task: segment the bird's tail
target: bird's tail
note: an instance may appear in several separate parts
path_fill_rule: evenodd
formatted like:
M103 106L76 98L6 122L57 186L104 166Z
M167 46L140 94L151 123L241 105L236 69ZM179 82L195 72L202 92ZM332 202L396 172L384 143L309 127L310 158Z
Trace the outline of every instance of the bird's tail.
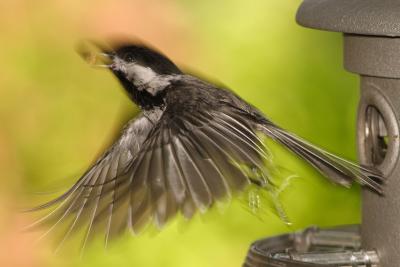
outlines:
M383 194L382 188L383 178L379 170L374 168L361 165L359 165L330 153L316 146L293 134L288 132L269 122L260 126L260 130L268 136L277 141L312 165L315 168L323 175L333 182L348 187L351 185L353 181L356 181L362 185L366 186L379 194Z

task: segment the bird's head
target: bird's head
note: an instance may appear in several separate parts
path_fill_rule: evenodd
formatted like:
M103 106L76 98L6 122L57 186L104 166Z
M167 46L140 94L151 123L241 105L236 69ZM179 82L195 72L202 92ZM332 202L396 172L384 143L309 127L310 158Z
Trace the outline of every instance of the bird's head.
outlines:
M156 97L170 84L172 80L182 73L176 65L169 59L161 53L155 50L141 44L125 44L121 45L114 45L111 49L97 46L101 52L85 54L82 52L79 53L86 58L86 60L94 66L105 67L110 69L120 81L129 95L137 102L141 101L140 97L148 97L146 98Z

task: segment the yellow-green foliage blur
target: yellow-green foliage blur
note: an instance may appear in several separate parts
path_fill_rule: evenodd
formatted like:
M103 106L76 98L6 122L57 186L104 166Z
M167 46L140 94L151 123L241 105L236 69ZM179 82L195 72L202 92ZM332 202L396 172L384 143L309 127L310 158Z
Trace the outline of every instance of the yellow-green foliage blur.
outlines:
M208 215L195 217L193 221L185 222L181 217L167 225L162 231L150 230L139 236L126 235L113 242L107 250L103 249L101 233L99 240L88 247L82 259L68 246L55 256L47 239L34 243L39 233L22 233L20 229L31 221L31 215L18 213L21 208L31 206L54 195L36 195L35 192L52 190L59 193L73 183L117 133L121 124L135 109L110 73L91 69L74 51L75 44L82 38L108 39L120 35L136 37L158 48L179 64L230 87L245 99L259 108L278 124L337 154L354 160L356 156L355 135L355 118L358 94L356 77L342 70L341 34L320 32L296 26L294 16L300 0L205 0L201 1L187 0L94 0L90 1L72 0L1 0L0 5L0 256L0 267L49 266L165 266L199 266L240 266L252 240L306 227L312 224L323 226L356 223L360 220L359 188L355 187L349 190L332 185L295 157L276 148L276 162L299 176L283 194L281 200L292 223L289 227L271 213L256 217L243 207L244 202L234 202L222 211L215 210ZM79 244L79 240L71 240L72 244Z

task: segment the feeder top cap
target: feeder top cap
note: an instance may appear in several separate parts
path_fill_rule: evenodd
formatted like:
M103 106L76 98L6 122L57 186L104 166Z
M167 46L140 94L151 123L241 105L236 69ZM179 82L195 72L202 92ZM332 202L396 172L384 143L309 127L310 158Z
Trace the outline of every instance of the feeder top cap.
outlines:
M383 36L400 37L400 0L304 0L298 10L296 17L296 21L301 25L307 27L324 30L356 34L367 35Z

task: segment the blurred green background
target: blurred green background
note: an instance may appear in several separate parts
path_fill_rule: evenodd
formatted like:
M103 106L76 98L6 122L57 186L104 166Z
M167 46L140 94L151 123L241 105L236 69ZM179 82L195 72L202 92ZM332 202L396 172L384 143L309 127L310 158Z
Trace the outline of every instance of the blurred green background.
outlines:
M159 233L152 231L137 237L127 235L116 241L105 251L100 241L87 248L83 259L68 250L54 256L47 241L34 244L35 235L20 233L20 227L28 223L27 217L16 212L17 208L32 203L33 193L57 186L63 188L73 183L81 171L92 162L115 134L123 117L132 110L132 106L111 74L104 71L95 71L86 65L74 51L75 44L82 38L108 39L118 35L135 36L157 47L178 63L226 85L267 114L276 123L339 155L352 159L356 159L355 132L355 120L358 91L357 77L342 70L341 34L320 32L303 28L295 24L294 15L301 0L226 0L222 1L166 0L133 1L129 0L104 1L54 0L2 0L0 4L0 168L1 172L0 203L0 266L240 266L251 242L256 239L302 228L314 224L322 226L355 223L360 221L360 203L358 186L348 190L329 184L310 168L289 154L277 152L277 162L299 176L282 196L282 201L293 224L289 227L273 214L262 215L262 220L246 211L241 202L235 202L222 212L216 211L187 223L180 217Z

